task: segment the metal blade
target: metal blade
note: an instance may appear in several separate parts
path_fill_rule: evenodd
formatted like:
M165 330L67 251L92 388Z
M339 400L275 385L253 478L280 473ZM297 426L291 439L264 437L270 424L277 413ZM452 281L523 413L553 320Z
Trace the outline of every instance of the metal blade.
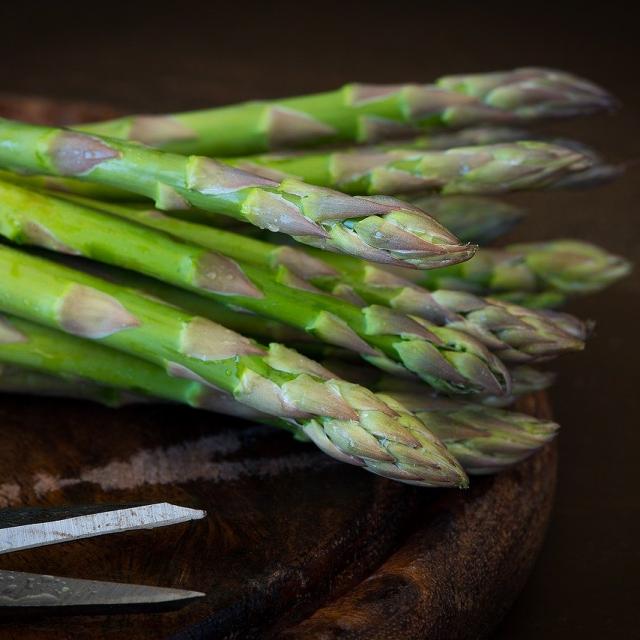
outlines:
M101 505L86 507L67 507L47 509L34 508L18 509L7 509L0 511L0 554L46 545L77 540L84 538L139 529L148 529L180 523L205 517L206 512L165 503L157 503L146 505L125 506Z
M70 614L77 612L82 614L91 613L122 613L126 611L141 611L175 609L204 596L204 593L178 589L59 577L37 574L0 570L0 615L22 613L31 615L36 611L41 611L47 614L54 613Z

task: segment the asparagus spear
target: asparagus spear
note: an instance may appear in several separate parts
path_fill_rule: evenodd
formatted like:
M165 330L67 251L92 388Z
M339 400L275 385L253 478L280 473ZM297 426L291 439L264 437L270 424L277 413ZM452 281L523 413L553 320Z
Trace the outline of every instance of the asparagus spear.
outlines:
M102 275L109 279L152 295L195 315L207 318L253 338L266 342L285 340L297 350L321 362L324 367L346 379L355 381L363 386L383 392L410 391L417 395L424 395L425 387L417 376L410 377L393 375L376 368L366 366L354 352L330 346L317 342L302 332L296 333L289 327L250 313L243 313L236 309L230 309L192 293L128 271L111 267L106 270L104 266L86 262L77 266ZM497 396L485 395L480 397L481 402L490 406L503 407L512 404L517 397L547 389L553 383L553 374L522 365L511 366L509 371L512 382L510 394Z
M622 257L614 255L595 245L577 240L566 239L534 243L512 244L500 249L483 249L462 268L445 267L436 273L420 272L415 278L412 271L404 269L399 271L403 277L411 279L428 288L443 287L485 295L492 295L511 302L535 308L552 308L564 303L570 297L595 293L605 288L628 274L631 270L631 264Z
M423 394L396 393L383 396L389 405L404 401L425 426L431 425L452 455L460 462L467 473L474 474L495 473L514 465L529 456L553 438L557 432L558 425L522 414L449 399L428 397ZM87 380L66 378L61 376L42 373L21 367L0 365L0 392L63 397L95 401L111 407L118 407L134 403L149 402L155 399L112 388L102 386ZM207 409L228 413L231 408L242 406L232 401L221 400L219 408L214 401L207 404ZM265 422L265 417L257 414L244 417Z
M415 191L440 192L444 194L502 192L526 189L553 188L580 188L594 186L611 180L622 173L623 167L608 164L592 149L571 139L553 139L522 132L519 139L512 130L475 130L450 133L439 138L420 138L367 147L354 147L308 152L284 152L225 159L231 165L268 178L279 179L294 176L311 183L355 194L396 194Z
M404 392L381 394L392 407L394 401L406 406L422 421L429 425L445 444L450 452L460 463L467 473L474 475L492 474L521 462L554 438L559 428L556 423L539 420L528 415L475 403Z
M503 393L508 391L509 380L504 365L479 342L472 337L452 329L420 323L380 305L372 305L361 308L333 296L299 288L299 280L277 282L271 273L249 264L238 263L194 245L188 245L143 226L70 202L27 191L15 185L0 184L0 234L13 240L87 257L140 272L226 304L238 306L279 320L328 342L352 349L379 366L414 372L437 388L449 391Z
M239 400L264 411L292 418L322 416L324 410L337 419L358 418L349 402L348 390L343 394L336 394L324 384L317 384L318 373L324 374L324 370L316 364L297 354L290 354L284 363L268 349L212 322L192 315L130 290L83 273L6 247L0 247L0 271L3 275L0 290L0 307L4 310L79 336L97 340L160 365L175 376L204 381L230 392ZM338 401L335 408L322 406L331 402L330 398Z
M533 138L529 132L518 129L503 127L479 127L419 137L410 140L396 141L387 145L378 145L381 149L401 147L427 150L441 150L455 147L492 144L503 142L513 142L519 140ZM136 195L123 190L107 186L83 182L75 178L67 177L57 177L37 175L20 175L0 170L0 179L4 181L15 182L23 186L41 190L43 189L68 193L91 198L130 202ZM216 218L216 224L220 219Z
M182 153L196 153L215 156L245 155L273 149L305 147L338 142L371 142L429 131L489 123L502 125L552 117L562 117L611 109L615 102L604 90L584 80L560 71L538 68L523 68L502 72L446 76L431 84L379 85L351 84L330 92L263 102L253 102L179 114L130 116L100 123L78 126L81 130L132 140Z
M355 198L293 179L277 181L253 175L208 158L171 154L135 144L48 127L41 127L0 119L0 166L49 175L71 176L82 180L120 188L152 198L160 209L177 209L191 206L233 217L260 227L291 235L300 241L335 251L350 253L376 261L425 267L434 259L440 264L467 260L474 252L474 247L462 244L442 226L423 212L396 199Z
M145 198L138 198L130 192L100 185L84 182L78 179L69 177L57 177L19 173L0 169L0 180L37 190L48 190L92 198L126 202L145 201Z
M550 317L508 303L483 299L469 293L443 290L430 292L402 278L351 257L334 255L319 251L313 252L313 257L293 248L274 245L256 239L171 218L154 211L143 211L122 206L75 199L128 219L133 220L237 259L242 258L260 267L277 268L279 280L301 287L308 283L364 307L369 303L375 307L382 305L412 316L428 330L433 332L433 326L446 326L471 335L506 361L515 362L531 361L582 348L586 330L580 323L566 315ZM244 302L234 302L264 315L269 315L260 302L249 307ZM32 219L35 206L15 206L14 210L30 209L30 214L21 214L23 218ZM293 319L277 318L291 323L304 319L299 310ZM258 282L249 266L243 263L244 272ZM43 218L39 224L52 231ZM297 324L302 329L309 325ZM300 303L307 294L301 294ZM347 316L338 316L349 322ZM13 219L20 214L14 212ZM18 229L15 222L12 229Z
M42 372L17 365L2 364L2 346L0 346L0 392L12 394L23 394L50 397L59 397L93 401L114 408L119 408L127 405L155 401L150 396L101 385L72 375L52 374ZM235 404L240 409L244 409L245 405Z
M315 252L314 256L337 268L356 294L371 304L385 304L397 311L437 324L460 330L475 337L506 362L529 362L583 349L590 327L569 314L553 315L543 314L516 304L491 298L483 298L466 291L442 289L429 290L397 275L353 261L333 260L334 256L322 255Z
M595 186L609 182L623 173L624 166L607 164L593 151L572 141L538 142L540 149L534 150L531 136L499 145L494 142L478 142L462 149L463 131L450 134L448 141L415 139L391 144L303 155L298 154L252 156L223 160L230 165L269 179L279 180L295 175L315 184L331 186L348 193L396 193L407 190L401 199L411 202L414 191L454 193L500 192L526 188L551 187L557 189L575 189ZM126 202L146 199L119 188L84 182L76 178L33 175L14 176L10 179L34 188L47 189L101 199ZM485 158L486 165L475 169L473 176L467 176L468 166L487 149L497 158ZM209 212L209 217L221 224L226 217ZM0 171L2 180L8 179L6 172ZM513 168L518 164L521 175ZM560 156L553 160L553 153ZM234 224L229 218L226 224Z
M338 379L318 365L282 346L273 344L269 348L269 360L291 376L294 370L332 390L325 402L335 403L335 414L343 411L338 407L350 407L350 416L317 419L292 415L290 410L278 410L282 416L274 420L272 403L253 403L253 407L234 401L233 395L197 380L186 380L169 376L160 367L102 345L38 325L14 316L0 317L0 362L36 370L41 373L79 377L99 385L106 385L122 391L130 391L236 416L255 419L287 429L303 439L310 439L324 452L341 461L360 466L371 472L404 482L425 486L466 486L466 476L441 442L431 434L424 425L395 402L393 409L367 389ZM317 395L306 403L318 406ZM262 387L259 392L268 394L270 389ZM305 373L312 366L312 375Z
M500 236L507 233L524 218L525 212L521 209L504 201L477 196L455 196L441 197L421 194L417 196L407 196L406 201L415 206L426 211L463 241L477 243L481 245L488 244Z
M508 232L524 219L526 212L522 209L511 204L493 198L469 195L449 196L444 197L425 194L407 194L402 196L405 202L420 209L428 210L430 215L464 242L486 245ZM30 176L26 180L8 172L0 171L0 181L13 183L32 190L41 191L73 200L77 196L84 198L86 203L101 201L106 205L112 204L126 207L131 210L145 211L149 209L149 205L133 200L94 197L89 194L77 193L72 190L49 189L31 179L39 176ZM203 215L196 210L166 213L177 219L219 228L233 230L246 236L261 237L268 237L272 235L269 231L259 229L226 216L207 213Z
M502 127L478 127L420 137L408 140L396 141L387 145L379 145L379 148L393 148L400 146L425 150L436 150L464 146L510 142L525 139L531 139L531 134L524 130ZM58 191L96 199L102 199L127 202L132 202L136 195L124 190L102 185L83 182L77 178L19 174L0 170L0 180L13 182L23 186L41 190Z
M510 143L453 148L443 151L429 151L402 148L335 151L298 154L286 153L253 156L226 160L233 166L269 179L282 180L298 178L312 184L356 195L390 195L418 191L426 191L446 194L493 193L549 187L569 175L587 170L592 164L591 159L580 151L554 144L536 141L519 141Z
M163 369L152 363L106 347L92 340L85 340L17 317L5 314L0 316L0 362L44 375L61 377L90 393L87 381L100 387L150 397L154 397L203 409L227 396L211 385L205 385L195 380L169 376ZM256 411L245 405L238 403L232 405L237 411L237 416L253 416ZM110 400L118 397L115 392L104 396ZM60 379L57 386L48 385L51 392L59 388Z
M524 211L514 206L497 200L479 196L459 196L439 197L431 195L416 194L403 196L404 201L427 212L443 226L448 229L463 242L473 242L486 245L511 229L524 217ZM0 170L0 181L15 184L32 190L58 192L59 195L73 195L96 200L103 200L119 202L130 208L148 208L144 204L132 201L130 193L114 191L109 193L99 186L71 179L32 175L28 176ZM251 227L235 219L209 212L204 216L193 210L190 215L183 211L178 217L198 222L205 222L221 228L238 228L251 229Z
M534 362L583 348L585 338L591 327L566 313L534 311L499 301L484 300L463 292L445 291L430 293L425 290L424 294L431 302L427 310L419 309L423 315L429 314L433 320L477 339L507 364ZM266 320L263 316L238 312L239 309L228 309L205 298L158 281L138 276L130 272L109 270L108 274L101 270L102 274L120 283L146 292L197 315L201 315L236 331L261 340L282 340L295 343L298 350L311 353L318 350L308 345L312 337L278 322ZM454 390L436 382L430 386L450 393ZM406 380L408 372L394 371ZM414 320L422 322L421 318L415 315Z

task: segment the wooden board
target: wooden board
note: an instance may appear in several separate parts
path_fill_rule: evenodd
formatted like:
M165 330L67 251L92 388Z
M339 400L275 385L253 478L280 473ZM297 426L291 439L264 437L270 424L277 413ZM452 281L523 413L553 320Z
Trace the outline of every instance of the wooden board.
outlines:
M208 510L207 520L148 532L139 532L31 550L0 557L0 568L193 589L207 592L206 599L171 613L0 621L0 638L63 640L67 638L281 638L455 639L484 637L499 620L523 584L542 541L553 497L557 461L553 445L508 474L475 480L469 491L429 491L406 487L332 461L311 446L295 442L285 433L181 407L147 406L114 410L83 402L4 396L0 405L0 506L135 502L162 500ZM97 108L0 97L0 115L51 121L94 119L103 112ZM526 399L521 408L547 418L550 412L543 394Z

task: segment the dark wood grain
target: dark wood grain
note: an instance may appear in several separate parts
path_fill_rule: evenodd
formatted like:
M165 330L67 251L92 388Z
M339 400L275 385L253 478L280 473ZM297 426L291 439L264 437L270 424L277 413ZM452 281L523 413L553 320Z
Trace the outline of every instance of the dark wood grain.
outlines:
M264 629L285 611L308 612L337 586L344 571L352 582L382 561L407 523L415 491L331 461L312 447L298 444L287 434L180 407L150 406L113 410L88 403L3 396L0 412L4 445L0 450L0 494L5 504L45 505L166 501L208 510L207 520L146 532L138 532L19 552L0 557L0 568L31 572L182 587L207 592L206 600L170 614L79 618L69 621L50 619L0 626L0 637L66 638L71 628L74 638L120 638L134 624L137 630L128 637L157 638L206 620L207 637L227 637L255 626Z
M297 443L285 433L186 408L151 405L114 410L83 402L4 396L0 405L3 444L0 448L0 506L136 502L161 500L208 510L207 520L148 532L137 532L0 556L0 568L187 588L207 592L207 598L180 611L158 614L0 620L1 639L177 638L447 638L481 638L496 624L521 587L540 546L551 507L556 469L554 445L508 474L475 480L471 491L419 491L334 462L310 446ZM60 107L55 102L0 98L0 113L54 122L97 118L102 110L90 105ZM530 397L522 408L548 418L549 409L543 396Z
M512 603L527 577L531 564L542 542L555 489L556 447L549 447L532 459L511 472L491 478L475 479L470 490L464 493L444 492L440 499L419 506L420 522L398 551L367 579L342 597L315 612L309 619L283 632L280 637L290 640L301 640L306 638L376 640L461 640L486 637ZM544 397L522 399L521 409L548 416L549 410Z
M555 475L555 453L552 447L510 473L475 481L470 491L417 491L333 462L311 448L294 442L287 434L179 407L150 406L113 410L87 403L5 396L0 411L4 445L0 451L0 498L3 504L52 505L164 500L208 510L207 521L29 550L0 557L0 568L188 588L207 592L207 599L177 612L129 616L54 618L0 622L1 638L121 638L156 638L174 635L180 638L286 637L297 638L468 638L492 627L516 595L538 550L550 509ZM540 398L530 399L529 409L546 416L546 404ZM304 622L299 622L332 597L337 599ZM382 566L362 583L358 582L383 562Z

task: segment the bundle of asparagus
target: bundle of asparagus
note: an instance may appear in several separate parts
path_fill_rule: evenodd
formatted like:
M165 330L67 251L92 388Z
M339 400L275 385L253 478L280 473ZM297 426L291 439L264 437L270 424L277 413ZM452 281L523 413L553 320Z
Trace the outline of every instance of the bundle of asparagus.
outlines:
M504 126L536 119L589 113L613 107L611 96L593 84L558 71L521 68L515 71L443 78L432 85L350 85L331 93L163 116L136 116L68 129L32 125L0 119L0 381L0 391L90 399L116 407L132 402L165 401L241 417L286 429L335 458L395 480L425 486L467 486L467 474L493 473L523 460L554 437L558 425L508 410L515 397L548 387L553 376L532 366L583 347L591 325L553 309L570 296L598 291L628 272L629 264L599 248L574 240L508 246L502 249L476 248L506 232L524 216L519 209L482 195L517 190L586 185L613 173L594 153L579 145L531 138L522 130ZM371 143L402 136L415 137L372 146L300 151L320 144Z

